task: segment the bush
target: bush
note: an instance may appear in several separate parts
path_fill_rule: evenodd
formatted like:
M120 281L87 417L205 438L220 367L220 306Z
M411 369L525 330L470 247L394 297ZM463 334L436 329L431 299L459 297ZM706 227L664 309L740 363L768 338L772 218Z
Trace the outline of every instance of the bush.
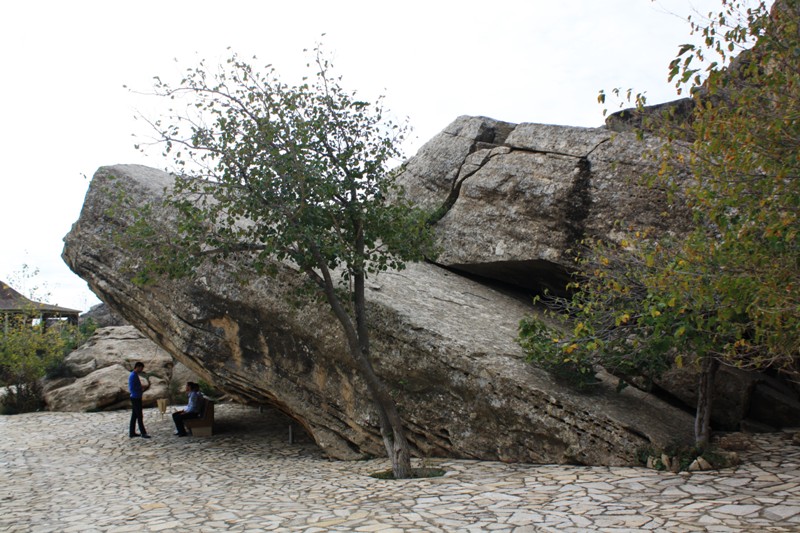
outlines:
M32 317L27 315L19 315L9 319L7 328L0 337L0 386L6 387L6 392L0 399L0 414L14 414L39 410L44 407L43 392L39 381L43 376L56 377L65 375L64 358L73 350L82 344L96 329L92 322L78 327L58 321L48 324L40 323L32 325Z
M34 412L43 409L44 405L43 396L41 386L37 380L30 383L8 386L0 395L0 415L11 415L29 412Z

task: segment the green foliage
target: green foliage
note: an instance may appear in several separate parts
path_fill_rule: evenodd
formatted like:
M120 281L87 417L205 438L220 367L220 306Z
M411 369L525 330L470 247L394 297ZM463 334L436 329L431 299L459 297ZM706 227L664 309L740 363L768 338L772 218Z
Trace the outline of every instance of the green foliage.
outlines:
M42 323L32 324L33 316L22 314L7 317L4 331L0 333L0 386L7 387L9 391L0 400L4 413L17 413L38 410L43 406L39 379L46 376L54 377L63 374L63 361L65 356L86 340L90 334L91 327L82 329L65 323L58 322L47 327Z
M188 401L188 396L185 392L182 384L174 379L171 379L168 384L168 400L170 405L175 405L186 404Z
M40 313L35 307L18 314L8 314L0 315L0 387L4 387L5 391L0 399L0 414L13 414L38 410L44 407L41 386L39 380L44 377L58 377L65 374L64 359L68 354L82 344L92 335L96 328L94 321L89 320L79 326L74 326L63 321L55 320L47 324L40 321ZM27 265L23 265L22 272L14 273L9 279L19 287L26 287L30 299L46 301L47 295L40 294L39 285L31 285L38 274L38 269L32 269Z
M800 33L800 1L780 0L769 15L763 2L744 10L745 2L723 2L724 9L712 24L692 26L702 33L706 47L727 61L732 50L758 37L758 45L724 71L712 63L703 81L686 65L674 77L690 80L689 86L697 101L693 124L695 139L689 159L667 159L664 172L683 166L691 170L695 179L686 192L698 223L695 230L684 242L670 250L674 267L661 272L659 290L674 297L694 313L698 327L713 333L715 341L704 353L720 357L729 364L745 368L775 368L793 373L800 348L800 145ZM686 47L680 51L685 58L704 56L701 49Z
M536 316L525 317L520 324L519 342L533 362L558 374L569 374L580 383L590 382L597 364L624 380L643 375L652 379L668 368L678 347L684 349L695 339L686 333L683 320L674 319L682 314L674 299L662 297L648 288L647 273L657 271L656 261L662 260L654 253L639 258L627 248L595 241L588 244L578 263L582 271L568 287L572 294L568 297L544 297L549 324Z
M220 391L207 382L203 380L199 380L198 385L200 386L200 390L203 395L207 397L213 398L218 397L222 394Z
M557 334L527 320L522 323L521 342L534 360L550 364L560 360L583 371L598 363L623 376L638 373L654 376L674 360L680 367L686 356L697 362L713 357L727 364L748 369L773 368L796 375L800 343L800 93L800 1L778 0L771 16L762 2L747 8L747 2L722 0L722 10L701 22L692 21L692 31L703 37L702 46L684 45L669 67L671 79L695 98L691 143L672 141L672 125L664 124L660 132L669 141L661 152L653 155L660 161L658 174L642 177L649 185L682 194L694 214L694 230L683 238L672 239L629 228L631 239L618 245L595 242L586 244L572 298L550 300L552 311L564 314L563 333ZM758 45L729 65L732 53L758 39ZM690 174L694 179L679 186L674 177L679 174Z
M159 205L145 206L124 237L126 245L143 251L144 262L134 267L136 282L151 283L163 276L190 277L204 262L225 259L244 281L275 273L282 262L297 266L319 297L325 298L343 329L351 355L375 401L381 425L381 433L397 477L410 475L410 452L394 402L372 369L365 295L365 277L382 271L403 269L408 261L420 260L433 251L433 236L428 223L429 215L406 200L389 168L400 163L399 147L407 128L388 119L380 99L375 103L367 103L341 87L339 79L330 74L332 67L319 48L314 50L315 75L296 86L283 83L270 65L259 71L234 55L215 71L201 62L174 85L155 78L155 93L186 107L153 124L167 155L177 166L176 182L164 202L178 213L176 230L170 234L158 232L148 224L148 210L160 209Z
M323 281L315 269L339 270L346 281L357 272L373 273L389 269L402 269L407 261L422 259L433 243L427 223L427 215L404 200L388 167L399 162L398 144L404 139L406 128L387 119L380 100L372 105L344 90L330 73L331 66L317 48L315 58L318 74L296 86L285 85L269 65L261 73L234 55L215 73L203 63L188 72L176 87L156 78L155 93L186 105L186 110L153 123L163 141L164 153L177 164L178 175L175 188L167 203L180 211L178 234L170 237L155 234L144 212L130 232L138 245L151 251L147 269L138 269L138 281L145 282L163 274L179 277L189 275L204 260L233 257L242 261L247 271L261 275L273 272L275 261L290 260L317 282Z

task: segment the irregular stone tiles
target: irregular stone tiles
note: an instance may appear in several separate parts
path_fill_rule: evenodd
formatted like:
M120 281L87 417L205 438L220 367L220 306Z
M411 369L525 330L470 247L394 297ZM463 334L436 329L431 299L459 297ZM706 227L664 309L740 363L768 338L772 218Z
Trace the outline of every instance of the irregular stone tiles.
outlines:
M386 482L368 475L390 467L385 459L355 462L328 461L304 434L293 444L288 444L288 420L276 412L233 405L219 405L216 414L219 432L211 437L175 438L169 415L164 420L156 409L145 411L146 423L153 439L127 438L129 412L77 413L39 413L0 417L0 532L104 532L211 531L398 532L449 532L652 531L667 532L800 531L800 448L792 445L789 433L754 436L755 448L741 454L745 462L734 470L673 474L644 469L515 464L479 461L432 459L425 464L446 469L445 477Z

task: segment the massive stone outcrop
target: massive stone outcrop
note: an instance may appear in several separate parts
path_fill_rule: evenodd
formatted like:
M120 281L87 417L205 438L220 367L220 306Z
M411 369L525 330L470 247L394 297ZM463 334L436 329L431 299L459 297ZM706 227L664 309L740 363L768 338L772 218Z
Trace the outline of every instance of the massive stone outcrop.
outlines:
M584 238L597 238L611 242L636 241L630 234L647 229L653 236L680 236L689 230L692 217L678 194L670 198L665 191L643 185L648 174L656 171L653 157L661 146L657 138L599 128L573 128L532 124L517 125L479 117L460 117L420 149L419 153L409 161L399 179L416 202L438 210L439 222L435 225L441 254L436 262L451 269L535 291L561 292L568 280L568 273L575 269L574 253ZM724 368L717 377L713 415L714 428L736 431L744 422L747 428L795 427L800 421L800 403L796 389L770 376ZM697 373L693 368L674 369L656 381L656 389L692 411L696 402ZM678 182L689 178L678 175L672 178ZM767 397L774 407L766 408Z
M613 379L605 379L590 391L576 391L527 363L515 339L518 320L531 310L529 303L432 264L416 264L401 272L382 273L371 280L368 295L376 370L394 393L409 431L410 443L418 454L550 463L633 464L637 448L691 441L691 416L633 388L616 394ZM324 304L298 302L294 295L300 276L291 267L279 264L277 276L242 283L225 264L205 267L194 280L164 281L142 287L129 281L137 257L117 239L134 215L113 202L122 195L135 203L157 201L172 180L166 173L140 166L103 167L94 175L81 216L66 239L64 258L106 304L194 371L241 401L276 405L303 425L316 442L335 458L352 458L384 453L376 418L364 386L352 366L338 325ZM452 241L443 254L443 262L451 266L496 261L565 266L569 259L560 244L601 229L613 237L614 225L591 212L594 204L629 209L642 200L619 176L620 185L613 186L613 162L597 157L605 150L636 151L621 145L614 149L614 138L594 129L560 128L565 139L575 139L578 147L559 141L555 127L526 125L514 126L479 118L461 118L447 132L460 146L427 147L441 171L427 173L427 185L417 162L410 162L404 181L420 203L443 208L439 231L443 244L459 231L449 223L473 184L446 167L463 159L484 158L506 170L510 179L478 182L486 189L494 187L497 207L505 203L506 218L496 220L472 207L474 223L460 232L465 235L475 232L471 258L459 251L467 240ZM548 149L520 140L520 151L497 144L504 131L513 139L534 139L540 127ZM568 229L560 228L552 209L570 216L568 205L577 201L582 212ZM583 172L587 164L608 167L608 180L599 187ZM502 232L515 219L519 232L493 244L484 223ZM162 208L149 223L167 232L173 225L172 213ZM542 245L528 240L533 233L523 225L537 224L552 240ZM453 129L479 132L479 139L449 133ZM483 178L478 164L471 177ZM490 140L486 125L496 133Z
M656 171L652 157L661 143L655 138L638 139L631 133L614 133L602 128L574 128L535 124L512 124L480 117L460 117L430 141L409 161L399 180L415 202L438 211L440 217L436 229L442 251L437 260L438 264L531 289L563 289L568 272L575 269L575 253L585 238L599 238L620 243L633 230L651 229L662 234L681 234L690 218L682 204L671 203L665 191L642 186L642 178Z

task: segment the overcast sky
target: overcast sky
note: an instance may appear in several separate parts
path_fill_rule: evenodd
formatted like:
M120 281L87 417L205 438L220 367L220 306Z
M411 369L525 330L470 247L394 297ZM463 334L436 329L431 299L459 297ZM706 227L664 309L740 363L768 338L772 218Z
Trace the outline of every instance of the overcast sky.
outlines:
M5 1L0 8L0 51L2 62L0 147L2 158L0 280L8 281L26 265L41 271L34 281L17 288L26 293L34 286L43 287L49 303L85 310L99 301L61 260L62 240L78 217L90 177L99 166L134 162L164 169L158 149L147 155L134 150L135 137L148 133L137 113L150 114L157 104L124 88L123 84L147 92L155 75L172 80L202 57L213 63L228 57L228 46L242 57L258 56L257 65L273 63L286 82L298 82L308 57L302 50L322 41L345 85L369 101L385 93L387 106L397 117L407 117L415 133L405 149L408 156L460 115L481 115L516 123L527 122L593 127L603 124L602 107L595 102L599 89L635 87L655 103L676 99L674 88L666 81L667 65L681 44L690 40L686 15L718 8L721 0L518 0L493 2L466 0L387 1L322 0L270 1L139 0L135 1Z

